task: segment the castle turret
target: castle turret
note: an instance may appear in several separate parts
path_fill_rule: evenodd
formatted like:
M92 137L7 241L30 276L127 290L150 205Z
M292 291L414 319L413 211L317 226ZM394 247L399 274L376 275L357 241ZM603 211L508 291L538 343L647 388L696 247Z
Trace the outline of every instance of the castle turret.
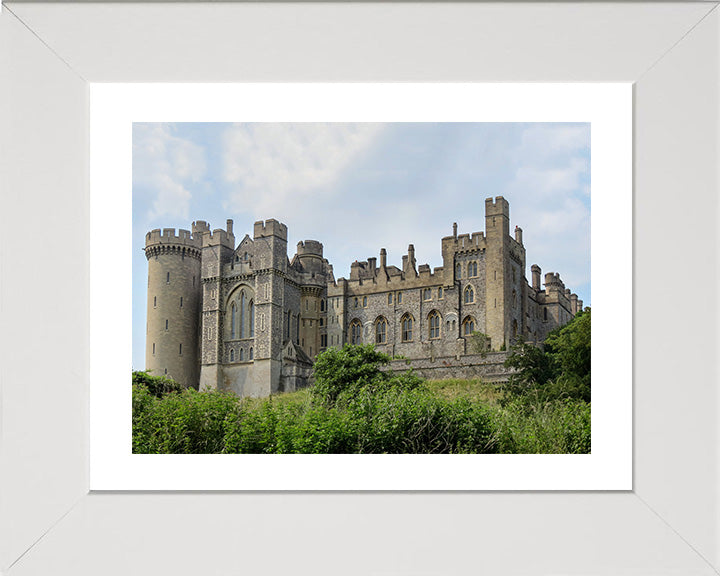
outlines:
M201 330L202 335L200 356L201 360L200 387L214 389L219 386L220 373L217 368L222 358L221 348L223 340L223 291L221 279L223 267L230 264L234 259L235 243L232 220L227 220L227 230L219 229L211 230L207 222L197 220L192 227L202 235L202 251L201 262L202 290Z
M186 387L197 387L199 382L199 357L198 328L201 291L201 243L202 229L196 235L187 230L157 229L146 234L145 253L148 263L148 299L146 345L146 369L151 371L153 375L167 375Z
M287 271L287 226L273 218L265 221L259 221L254 224L255 267L259 272L256 282L255 321L255 357L254 361L256 377L260 382L265 382L267 387L259 395L267 395L280 391L283 335L287 320L283 321L286 307L285 296L285 275ZM311 256L312 247L308 253L302 256Z
M327 324L325 320L327 315L326 298L327 277L326 270L327 263L323 258L323 245L315 240L306 240L297 244L297 255L302 265L303 279L300 295L300 323L299 333L300 345L308 356L314 358L326 345Z
M485 333L490 337L492 348L496 350L507 344L512 335L510 321L510 310L504 305L511 300L512 288L510 274L509 256L511 238L509 234L509 203L501 196L485 199L485 232L487 249L486 256L486 300L487 304Z

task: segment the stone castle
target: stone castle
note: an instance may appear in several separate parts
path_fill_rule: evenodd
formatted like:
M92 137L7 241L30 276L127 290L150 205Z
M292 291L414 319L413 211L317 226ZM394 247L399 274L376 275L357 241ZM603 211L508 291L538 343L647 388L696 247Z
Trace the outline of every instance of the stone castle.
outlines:
M542 290L540 266L532 265L530 284L525 277L526 261L521 228L515 227L513 237L510 233L509 204L502 196L485 200L485 233L459 234L454 223L452 235L442 238L443 266L432 269L426 264L417 265L412 243L402 258L402 268L388 264L385 248L377 258L352 263L349 278L335 279L331 264L323 256L323 244L314 240L299 242L291 261L287 252L287 226L273 219L255 223L252 239L248 234L236 245L232 220L227 220L227 229L211 230L205 221L192 222L192 230L156 229L146 234L145 253L148 260L148 298L146 352L146 368L156 374L166 374L186 386L230 390L241 396L262 396L307 386L315 356L327 348L348 344L373 343L379 351L409 359L444 359L445 364L474 354L468 339L475 330L487 334L492 350L506 349L520 334L530 341L542 342L551 330L568 322L582 307L582 301L565 286L557 273L546 273Z

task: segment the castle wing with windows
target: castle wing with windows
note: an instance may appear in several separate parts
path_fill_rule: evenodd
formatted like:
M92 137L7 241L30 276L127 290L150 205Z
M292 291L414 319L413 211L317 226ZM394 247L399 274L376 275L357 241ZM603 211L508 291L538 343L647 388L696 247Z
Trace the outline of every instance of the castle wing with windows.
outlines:
M388 264L386 250L381 248L379 264L376 258L352 263L349 278L334 279L332 266L323 256L323 245L313 239L298 243L291 261L287 254L287 226L273 219L255 223L253 237L247 235L236 245L232 219L224 229L212 230L205 221L194 221L191 231L167 229L148 232L145 250L148 261L148 297L146 369L169 375L186 386L230 390L241 396L263 396L282 391L291 391L308 384L314 357L328 347L370 343L393 357L458 359L472 355L467 341L475 331L486 334L489 348L503 351L521 335L528 341L542 342L551 330L568 322L584 305L555 272L546 274L544 290L540 287L541 269L536 265L531 266L531 284L525 277L525 250L520 227L510 236L509 204L502 196L485 200L485 233L459 234L453 224L453 234L442 239L443 266L432 269L426 264L417 265L412 243L399 268Z

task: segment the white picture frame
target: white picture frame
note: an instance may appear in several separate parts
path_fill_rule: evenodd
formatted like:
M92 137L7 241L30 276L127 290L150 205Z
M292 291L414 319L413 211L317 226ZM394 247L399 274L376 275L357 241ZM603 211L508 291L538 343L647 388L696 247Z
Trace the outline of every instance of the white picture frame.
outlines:
M461 574L480 571L501 574L715 574L720 564L718 462L715 303L701 295L715 293L717 250L718 33L720 20L715 3L609 4L312 5L8 4L0 16L0 81L11 89L2 93L1 175L3 214L11 214L1 229L2 363L2 520L0 526L0 569L7 574L76 573L225 573L240 564L247 572L334 574L340 565L349 574ZM635 141L634 482L632 491L617 493L268 493L164 494L88 493L88 95L88 81L260 81L629 81L635 83ZM696 296L682 295L697 285L706 287ZM365 552L358 556L357 541L366 541Z

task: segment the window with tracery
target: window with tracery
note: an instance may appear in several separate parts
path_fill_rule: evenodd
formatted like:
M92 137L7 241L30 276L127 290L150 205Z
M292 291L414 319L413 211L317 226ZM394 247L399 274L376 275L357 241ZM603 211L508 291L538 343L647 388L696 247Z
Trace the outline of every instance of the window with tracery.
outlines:
M436 339L440 337L440 314L436 311L432 311L428 317L428 321L429 339Z
M376 322L375 328L376 344L385 344L387 335L387 322L384 317L380 317Z
M409 342L413 340L413 317L407 314L402 317L401 322L401 326L402 328L401 333L403 342Z

